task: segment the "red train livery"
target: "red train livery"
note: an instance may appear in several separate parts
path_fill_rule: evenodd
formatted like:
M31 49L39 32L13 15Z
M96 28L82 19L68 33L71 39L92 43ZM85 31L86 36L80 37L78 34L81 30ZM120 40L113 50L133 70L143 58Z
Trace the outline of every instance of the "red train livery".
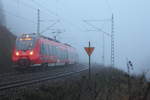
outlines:
M12 61L13 61L15 65L24 66L41 65L56 63L72 64L77 63L78 59L78 55L77 54L76 49L71 46L67 44L60 43L59 41L49 38L42 36L41 36L34 34L25 34L17 38L15 47L14 48L12 56Z

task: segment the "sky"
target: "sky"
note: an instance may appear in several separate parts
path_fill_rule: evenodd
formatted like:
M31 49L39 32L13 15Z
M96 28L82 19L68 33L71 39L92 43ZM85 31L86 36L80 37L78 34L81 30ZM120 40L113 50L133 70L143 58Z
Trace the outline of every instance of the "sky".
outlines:
M86 20L96 28L100 28L106 32L111 34L111 22L110 20L113 12L114 18L114 24L115 46L115 67L126 70L126 59L132 60L134 67L134 72L141 72L149 70L150 49L149 45L150 41L149 36L150 38L150 32L149 28L150 24L150 15L149 11L150 7L150 0L1 0L3 5L4 12L6 19L6 25L14 34L19 35L25 33L32 33L37 31L37 9L40 9L40 28L41 32L43 31L45 32L41 34L51 37L57 34L57 39L63 42L68 43L75 47L78 51L80 56L81 61L88 61L88 57L85 52L83 48L87 46L90 40L92 46L95 47L92 57L92 62L102 63L103 39L103 33L92 27L83 21ZM105 65L110 65L110 46L111 41L109 36L105 35ZM61 33L59 34L53 33L60 29ZM49 26L53 26L50 29Z

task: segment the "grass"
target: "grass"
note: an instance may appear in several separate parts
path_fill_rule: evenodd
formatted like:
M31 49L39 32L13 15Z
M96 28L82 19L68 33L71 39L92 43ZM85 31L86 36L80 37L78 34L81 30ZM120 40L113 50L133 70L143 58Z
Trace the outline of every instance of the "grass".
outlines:
M15 38L17 38L5 27L0 25L0 72L4 72L5 70L9 70L10 69L11 61L11 56L13 48L15 42Z
M92 75L92 80L89 82L87 73L75 79L76 78L71 78L63 80L53 82L48 84L42 85L39 87L35 89L36 88L28 88L24 89L21 91L19 91L17 95L14 96L18 98L18 100L129 100L129 95L132 99L130 100L148 100L150 99L148 87L149 85L150 84L145 81L145 77L141 76L135 76L131 77L131 85L132 83L131 90L131 94L128 93L128 88L127 79L128 81L127 73L117 69L109 67L98 67L100 68L96 68L94 72L94 69ZM146 92L148 95L145 97ZM147 99L142 99L145 98Z

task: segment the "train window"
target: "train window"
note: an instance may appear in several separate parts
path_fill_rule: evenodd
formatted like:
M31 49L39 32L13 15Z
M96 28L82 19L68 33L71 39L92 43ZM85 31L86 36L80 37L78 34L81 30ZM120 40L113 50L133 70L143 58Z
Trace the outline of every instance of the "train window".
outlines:
M62 55L64 60L65 58L65 50L63 50L63 54Z
M56 54L56 50L55 46L53 46L54 54L55 56Z
M66 59L66 49L64 52L64 59Z
M40 54L42 54L42 43L40 46Z
M68 59L68 50L66 50L66 59Z
M51 46L52 52L53 57L55 54L54 50L54 46Z
M61 51L60 58L62 61L63 57L63 52Z
M60 59L63 59L63 51L64 50L60 49Z
M50 53L51 57L53 53L52 51L52 47L53 46L49 45L50 49Z
M45 55L48 56L48 45L46 44L44 45L45 49Z
M51 51L49 43L48 46L48 55L51 56Z
M47 55L47 51L46 44L44 44L44 55L46 56Z
M55 45L54 47L55 55L57 55L57 49Z
M48 56L50 56L50 45L48 43Z
M59 48L59 58L62 59L62 52Z
M50 44L50 55L53 56L52 46Z
M46 54L48 57L49 53L48 44L46 44Z
M53 56L56 55L55 52L55 46L51 46L52 54Z
M65 49L65 59L67 59L67 51Z
M46 48L46 44L43 43L41 46L41 54L43 55L47 55L47 53L45 52L47 52Z
M47 44L45 44L45 48L46 50L45 54L47 57L48 53L48 48Z
M49 47L50 56L52 56L52 46L50 44Z
M41 47L40 49L42 50L40 50L42 55L44 54L44 44L42 42Z
M45 44L43 44L43 55L45 55Z
M59 48L57 46L57 55L59 58L60 60L61 56L61 52Z
M19 38L18 38L16 42L16 48L19 50L30 50L34 48L35 43L35 39L33 38L30 40Z

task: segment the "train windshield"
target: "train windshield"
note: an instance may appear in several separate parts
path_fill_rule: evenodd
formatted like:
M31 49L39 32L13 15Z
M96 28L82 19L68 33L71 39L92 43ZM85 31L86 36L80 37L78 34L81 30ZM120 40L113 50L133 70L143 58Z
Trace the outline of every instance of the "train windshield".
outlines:
M34 48L35 43L35 39L31 38L18 38L16 42L16 49L19 50L30 50Z

